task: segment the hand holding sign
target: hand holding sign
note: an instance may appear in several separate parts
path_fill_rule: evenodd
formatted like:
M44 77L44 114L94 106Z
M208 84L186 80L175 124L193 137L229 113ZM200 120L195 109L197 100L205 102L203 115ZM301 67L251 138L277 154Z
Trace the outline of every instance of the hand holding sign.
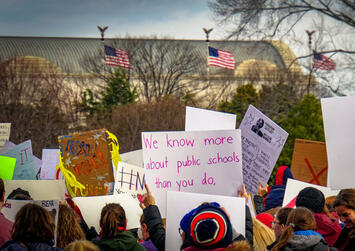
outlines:
M153 195L152 195L150 190L147 184L145 184L145 187L147 192L145 196L144 197L143 202L140 203L140 207L143 209L151 205L155 205L156 203L155 204L155 199Z
M243 184L242 187L242 191L238 190L238 197L245 198L246 205L248 202L248 197L249 197L246 191L245 184Z

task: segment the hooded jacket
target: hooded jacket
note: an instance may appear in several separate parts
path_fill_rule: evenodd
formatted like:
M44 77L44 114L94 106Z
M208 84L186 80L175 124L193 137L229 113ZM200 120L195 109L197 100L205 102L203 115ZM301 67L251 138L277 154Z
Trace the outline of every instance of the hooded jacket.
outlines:
M127 231L123 231L118 234L117 238L112 239L108 239L94 240L92 242L99 247L101 251L114 251L112 250L121 251L144 251L146 250L143 246L138 243L136 238L133 236L131 232Z
M275 183L271 188L270 192L269 193L265 198L263 211L266 211L273 208L280 206L282 206L285 190L288 177L289 178L294 179L291 170L286 166L281 166L277 171L275 178Z

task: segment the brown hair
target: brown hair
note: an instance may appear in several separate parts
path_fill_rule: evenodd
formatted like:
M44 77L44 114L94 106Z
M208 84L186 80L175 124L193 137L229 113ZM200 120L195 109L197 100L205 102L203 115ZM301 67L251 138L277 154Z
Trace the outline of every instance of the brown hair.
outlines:
M315 230L316 228L316 222L312 212L308 209L304 207L296 207L298 208L294 209L289 213L286 224L287 226L281 234L279 239L275 246L272 249L272 251L277 251L284 247L293 236L294 231L305 230Z
M20 209L16 215L15 220L12 231L12 240L19 242L52 242L54 238L54 231L55 227L53 219L50 215L49 212L42 207L32 203L30 203L25 205Z
M100 224L102 231L102 239L111 239L117 237L117 235L121 232L125 230L126 226L126 219L125 212L121 205L117 203L109 203L111 204L107 204L102 210L101 213Z
M325 204L329 211L330 212L335 212L333 205L336 198L336 196L328 196L325 200Z
M342 189L337 195L333 205L334 205L334 209L335 208L339 206L344 206L350 209L355 210L355 189Z
M83 231L76 218L76 216L74 210L66 205L62 204L59 207L58 221L57 228L57 237L56 235L57 242L57 246L62 249L75 240L81 240L85 239L85 235Z
M100 249L95 245L91 242L86 240L77 240L67 245L64 249L64 251L100 251Z
M227 251L253 251L253 250L249 243L247 242L249 241L244 240L242 241L237 241L233 242L231 247L228 247L224 250Z
M277 212L275 217L276 219L276 215L279 222L279 224L281 224L286 225L288 216L289 214L293 209L294 208L290 208L284 207L285 208L280 208Z
M3 196L5 192L4 182L3 181L1 177L0 180L0 199L1 203L3 200Z

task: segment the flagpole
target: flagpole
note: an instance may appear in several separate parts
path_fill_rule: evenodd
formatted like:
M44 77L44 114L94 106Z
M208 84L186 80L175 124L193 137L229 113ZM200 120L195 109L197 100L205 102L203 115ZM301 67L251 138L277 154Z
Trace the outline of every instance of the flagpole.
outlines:
M101 71L101 75L102 74L104 75L105 59L105 52L104 37L104 33L108 28L108 26L103 27L99 26L96 27L99 29L99 30L101 34L101 47L102 53L101 51L103 58Z
M203 32L204 31L206 35L206 39L207 53L207 62L206 69L208 85L210 84L210 75L209 58L209 33L214 29L212 28L209 29L203 28Z
M310 58L309 59L309 75L307 89L307 94L309 94L310 93L311 79L313 69L312 64L313 55L312 48L312 36L315 32L314 30L310 31L306 30L306 32L308 36L308 45Z

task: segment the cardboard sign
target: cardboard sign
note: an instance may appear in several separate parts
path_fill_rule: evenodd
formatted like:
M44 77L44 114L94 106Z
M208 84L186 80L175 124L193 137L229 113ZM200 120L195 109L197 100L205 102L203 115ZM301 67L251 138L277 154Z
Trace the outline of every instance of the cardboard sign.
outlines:
M354 152L355 146L355 119L352 115L355 107L355 96L351 97L343 97L327 98L321 99L322 111L327 151L328 163L328 173L327 182L328 186L334 189L353 188L355 187L355 169L353 166L355 162L355 156Z
M320 186L304 182L292 179L288 179L287 182L282 207L295 207L295 204L298 193L303 189L307 187L313 187L319 190L324 194L325 198L339 194L339 190L332 190L332 189L328 187Z
M0 155L16 158L17 161L13 175L13 179L16 180L36 180L36 174L34 164L34 157L32 153L32 149L31 140L28 140L18 145L17 145L8 151Z
M180 222L184 215L191 211L192 209L196 208L204 202L216 202L225 208L227 212L230 216L230 220L232 225L238 233L245 235L245 199L241 198L225 196L220 196L204 194L189 193L169 191L167 193L167 205L166 238L166 250L179 250L182 243L181 237L178 231Z
M309 183L323 186L327 186L327 174L328 166L327 157L326 146L324 142L315 141L299 139L296 139L295 142L293 155L292 160L291 170L295 179Z
M9 140L10 135L11 123L0 123L0 148L4 145L7 140Z
M73 199L78 206L85 220L89 227L94 226L97 232L101 231L100 230L99 222L102 209L106 204L111 203L118 203L124 208L127 220L127 229L139 228L140 224L139 219L143 212L138 203L130 194L126 193L125 194L113 195L102 196L86 197L77 197Z
M52 180L56 179L56 174L57 172L56 167L59 163L59 149L42 149L42 163L40 175L40 179L45 180Z
M7 157L5 156L0 156L0 178L4 180L12 180L13 175L15 166L16 164L16 158Z
M156 201L164 218L166 211L166 191L181 191L233 196L237 196L237 191L242 188L242 180L241 135L240 130L220 130L218 131L186 132L146 132L142 133L144 167L146 176L146 181L155 197Z
M62 136L58 138L60 151L64 170L60 170L64 175L69 193L72 197L79 196L86 196L105 195L113 193L114 181L111 156L109 150L108 142L105 129L79 133L68 136Z
M20 188L29 192L32 199L35 200L65 200L65 193L66 193L64 180L8 180L4 181L5 189L5 199L14 189Z
M250 104L249 107L241 123L240 128L242 132L243 167L244 184L248 193L256 194L259 182L260 182L265 186L270 176L288 136L288 133L285 131L270 119Z
M185 130L186 131L194 131L217 130L232 130L236 128L236 115L232 114L214 111L186 106Z

